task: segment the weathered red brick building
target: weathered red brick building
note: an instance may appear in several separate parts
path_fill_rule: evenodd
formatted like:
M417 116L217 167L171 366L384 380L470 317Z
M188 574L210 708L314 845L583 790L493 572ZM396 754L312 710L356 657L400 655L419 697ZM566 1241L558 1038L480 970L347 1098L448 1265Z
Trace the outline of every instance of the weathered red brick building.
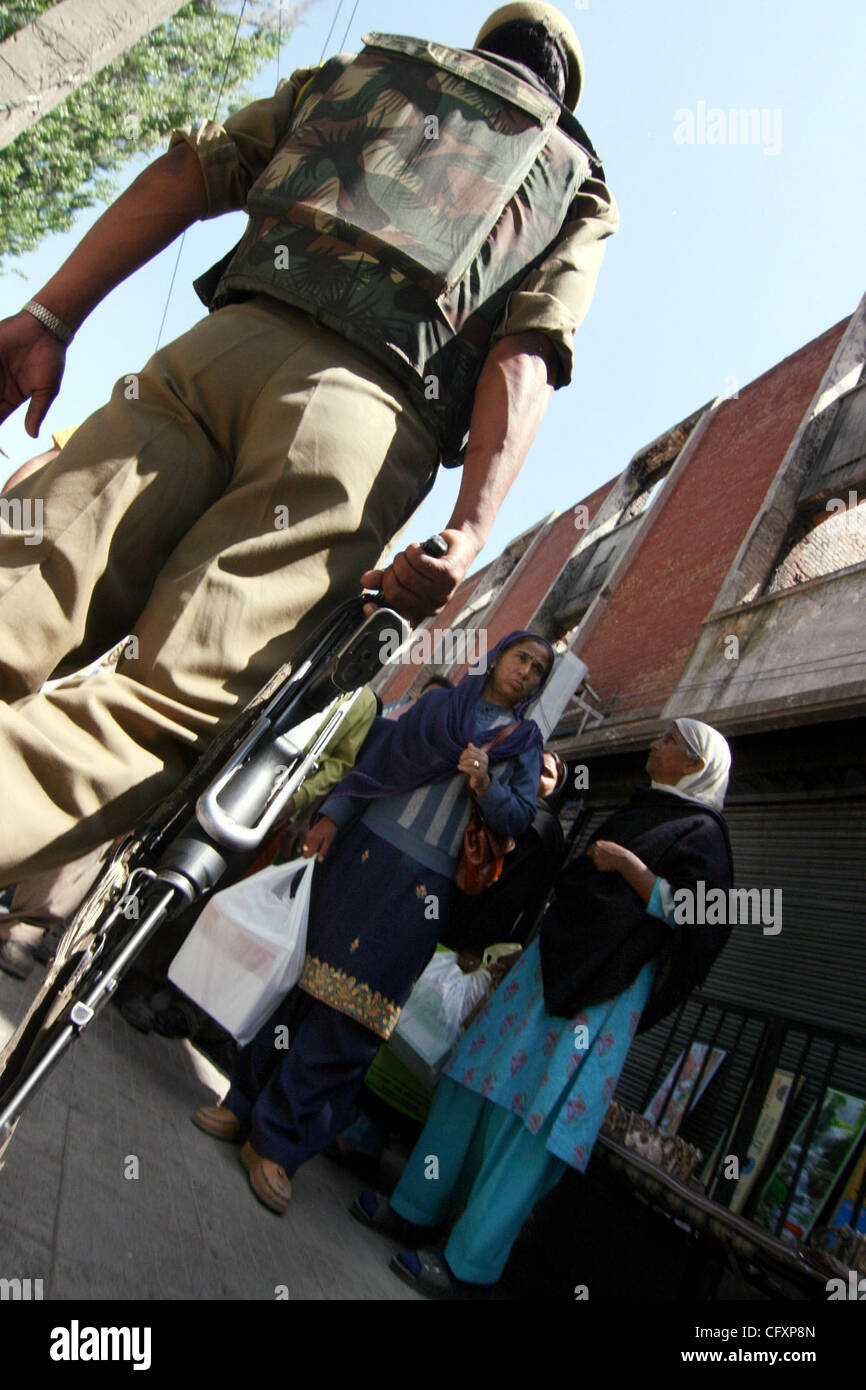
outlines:
M609 597L596 600L589 621L584 620L577 645L604 706L630 716L658 715L678 684L704 621L838 345L845 323L839 324L743 389L737 398L722 401L702 416L672 465L655 505L628 545L617 580L608 579Z

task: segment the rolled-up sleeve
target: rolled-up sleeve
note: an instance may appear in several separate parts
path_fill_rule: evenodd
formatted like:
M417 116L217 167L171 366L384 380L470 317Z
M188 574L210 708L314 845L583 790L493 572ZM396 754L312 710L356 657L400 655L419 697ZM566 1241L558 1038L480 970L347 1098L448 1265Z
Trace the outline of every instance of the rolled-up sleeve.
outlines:
M573 336L587 313L594 291L605 249L605 240L618 229L619 215L614 197L600 179L588 179L573 201L556 245L549 255L510 296L503 316L492 335L494 340L513 334L537 331L549 338L557 353L561 368L558 387L571 381L573 366Z
M208 205L203 221L231 211L245 208L248 191L270 161L277 146L287 129L299 91L319 69L313 67L296 70L291 77L280 82L273 96L252 103L233 114L222 124L205 120L196 127L189 126L173 129L169 142L169 149L182 142L191 146L200 161L207 191Z

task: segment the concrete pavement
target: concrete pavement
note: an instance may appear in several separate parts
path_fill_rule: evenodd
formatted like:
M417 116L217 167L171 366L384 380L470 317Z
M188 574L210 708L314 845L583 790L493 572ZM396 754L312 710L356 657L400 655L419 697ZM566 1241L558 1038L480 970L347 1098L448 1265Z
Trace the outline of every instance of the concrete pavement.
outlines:
M70 1049L21 1117L0 1173L0 1278L42 1279L44 1299L201 1300L274 1300L279 1294L292 1300L414 1300L419 1297L390 1272L387 1261L395 1247L353 1221L346 1210L361 1184L322 1156L307 1163L297 1175L290 1209L281 1219L264 1209L252 1195L235 1146L211 1140L189 1122L192 1111L224 1095L226 1080L191 1044L136 1033L110 1005ZM0 973L0 1042L4 1041L42 979L39 967L24 984Z

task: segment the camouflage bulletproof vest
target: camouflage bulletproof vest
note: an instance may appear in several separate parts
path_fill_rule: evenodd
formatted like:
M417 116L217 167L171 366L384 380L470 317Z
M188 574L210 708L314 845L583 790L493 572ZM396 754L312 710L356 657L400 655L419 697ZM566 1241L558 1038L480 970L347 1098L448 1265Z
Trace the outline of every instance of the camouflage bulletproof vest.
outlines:
M419 411L439 441L444 463L456 461L468 428L476 382L494 330L510 294L541 261L557 237L577 189L589 174L591 157L578 141L581 129L525 68L418 40L370 34L360 55L329 60L300 92L290 129L248 195L249 226L222 274L210 304L214 309L249 292L264 292L304 310L386 364L407 387Z

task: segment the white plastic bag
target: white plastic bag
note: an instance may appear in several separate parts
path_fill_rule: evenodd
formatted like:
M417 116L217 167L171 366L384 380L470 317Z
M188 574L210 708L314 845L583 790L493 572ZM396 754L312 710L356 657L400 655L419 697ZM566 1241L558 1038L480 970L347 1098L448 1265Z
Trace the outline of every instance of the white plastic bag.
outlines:
M390 1043L391 1052L424 1084L434 1086L450 1052L461 1034L463 1023L490 989L491 975L483 967L465 974L458 965L456 952L443 950L436 953L417 981L402 1011Z
M244 1045L249 1042L299 978L304 964L311 880L316 858L301 859L270 867L218 893L207 903L170 967L168 979Z

